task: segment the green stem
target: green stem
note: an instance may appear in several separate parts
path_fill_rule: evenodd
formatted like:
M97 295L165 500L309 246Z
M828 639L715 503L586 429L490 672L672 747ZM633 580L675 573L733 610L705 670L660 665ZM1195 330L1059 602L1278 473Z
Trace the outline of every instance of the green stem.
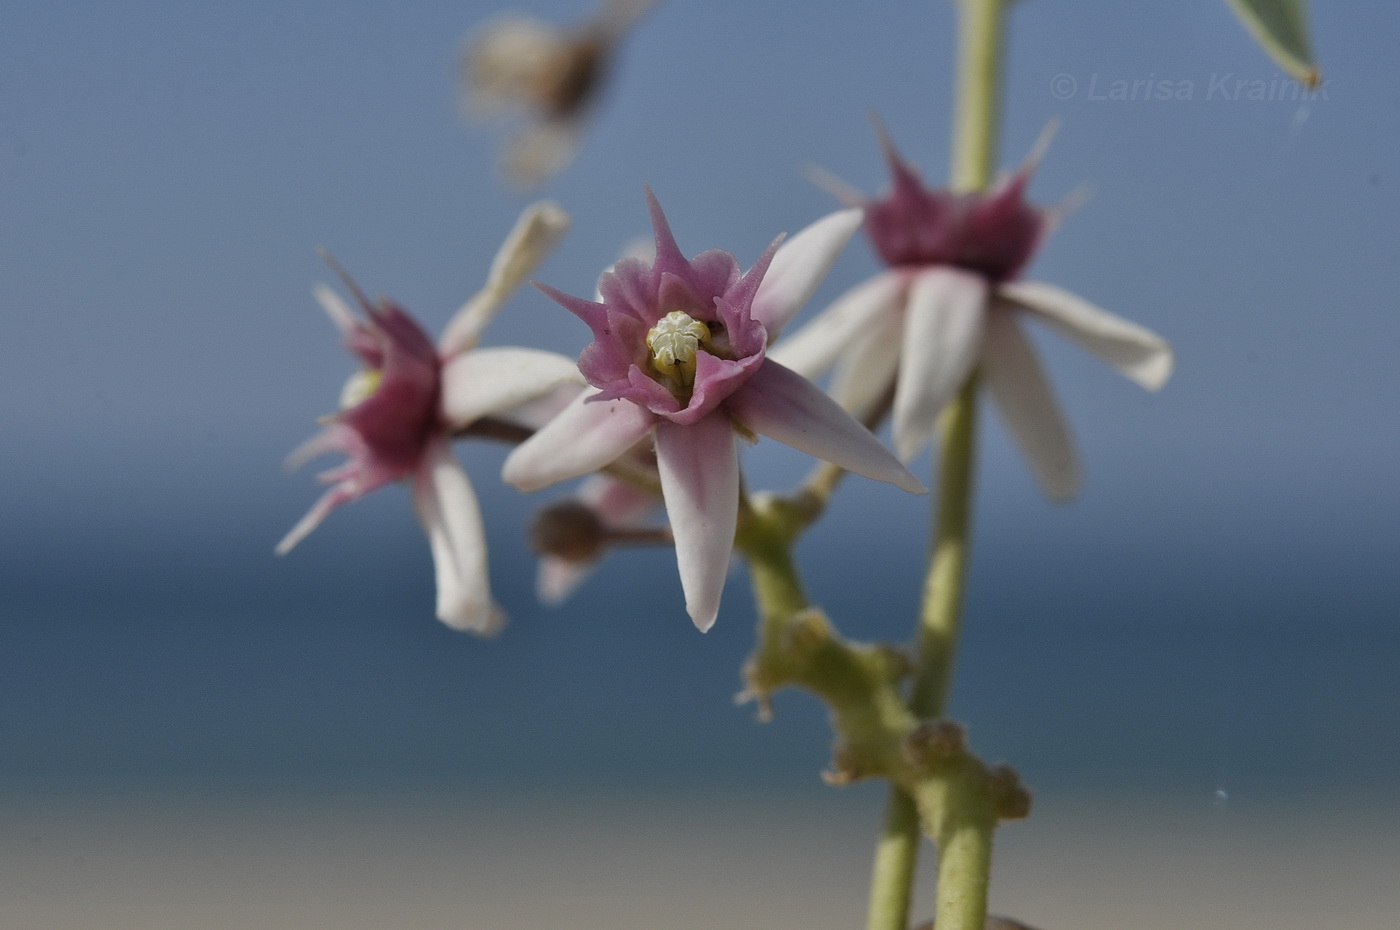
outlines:
M934 547L924 590L911 709L920 718L941 716L950 686L966 573L975 451L976 380L974 375L944 415ZM958 0L958 57L951 182L955 190L976 191L987 187L994 168L1001 87L1004 0ZM936 923L939 930L982 930L985 919L992 829L996 820L976 815L938 832L940 851ZM883 831L874 860L867 930L907 930L920 839L919 818L913 798L897 786L891 788Z

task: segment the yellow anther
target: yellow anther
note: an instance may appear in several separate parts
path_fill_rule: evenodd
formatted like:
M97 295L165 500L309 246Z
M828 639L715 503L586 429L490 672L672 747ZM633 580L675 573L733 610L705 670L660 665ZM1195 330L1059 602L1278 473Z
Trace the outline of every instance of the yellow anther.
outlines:
M378 369L365 369L358 372L347 381L342 390L340 397L340 409L345 410L358 405L373 395L378 389L382 381L382 372Z
M696 369L697 354L701 347L708 347L710 343L710 330L704 323L696 320L683 311L672 311L660 320L647 334L646 343L651 355L652 363L657 372L670 378L680 387L687 388L693 385Z

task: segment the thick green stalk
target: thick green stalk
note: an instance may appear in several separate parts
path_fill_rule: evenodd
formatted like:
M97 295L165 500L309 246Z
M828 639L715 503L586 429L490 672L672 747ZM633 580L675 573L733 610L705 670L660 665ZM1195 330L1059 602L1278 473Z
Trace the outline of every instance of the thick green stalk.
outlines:
M918 717L940 717L951 682L966 571L975 452L976 384L974 375L946 413L943 423L935 540L924 592L911 708ZM1004 0L958 0L958 61L951 177L952 188L970 192L987 187L994 167L1001 83ZM939 831L940 859L936 918L939 930L983 930L993 819L975 815L952 829ZM892 787L883 832L875 855L867 930L907 930L920 839L919 816L913 799L899 787Z

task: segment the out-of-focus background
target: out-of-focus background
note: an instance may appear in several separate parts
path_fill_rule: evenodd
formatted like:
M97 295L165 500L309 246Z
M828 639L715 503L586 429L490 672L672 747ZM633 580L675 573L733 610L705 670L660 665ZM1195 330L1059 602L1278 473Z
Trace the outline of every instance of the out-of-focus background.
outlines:
M523 525L538 502L498 483L500 447L463 445L489 523L493 584L513 622L497 641L452 633L433 619L429 553L400 487L343 509L286 559L270 548L320 493L307 473L287 477L278 464L332 406L353 365L310 296L324 245L374 294L392 294L434 331L481 282L495 248L529 197L501 183L494 165L503 136L458 118L458 41L499 11L483 4L16 3L0 36L0 526L0 925L22 927L857 926L882 791L821 787L829 730L815 700L785 693L770 724L731 702L754 627L745 579L736 571L715 630L701 637L685 617L670 552L619 553L561 610L537 607ZM1030 271L1169 336L1179 355L1174 381L1151 397L1051 334L1039 342L1082 449L1086 486L1071 506L1044 503L995 420L987 417L966 637L952 708L984 755L1014 763L1037 792L1037 816L1005 831L993 904L1047 930L1131 926L1393 927L1400 781L1399 435L1400 87L1392 58L1400 27L1380 5L1313 5L1313 33L1327 83L1303 101L1218 0L1151 9L1039 1L1013 9L1002 153L1012 167L1052 117L1064 123L1032 189L1048 203L1087 183L1093 195L1054 235ZM832 206L800 173L814 163L871 192L885 184L870 110L932 180L946 175L952 63L951 4L676 3L659 4L632 34L573 167L541 190L573 213L574 230L537 277L580 294L646 224L642 184L655 188L686 251L727 247L747 266L776 232L799 229ZM903 640L916 607L928 511L890 488L853 480L803 549L812 591L851 636ZM489 329L486 341L578 352L585 327L527 288ZM746 460L755 486L788 487L807 463L762 443ZM814 302L814 309L876 267L856 240ZM542 0L527 11L563 23L589 16L587 3Z

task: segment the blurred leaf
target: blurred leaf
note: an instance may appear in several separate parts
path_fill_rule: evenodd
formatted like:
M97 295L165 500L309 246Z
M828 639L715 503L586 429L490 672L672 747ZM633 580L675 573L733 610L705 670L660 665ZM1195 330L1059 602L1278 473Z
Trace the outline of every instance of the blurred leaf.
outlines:
M1304 87L1313 88L1320 84L1321 74L1313 60L1307 25L1306 0L1226 0L1256 40L1272 58Z

